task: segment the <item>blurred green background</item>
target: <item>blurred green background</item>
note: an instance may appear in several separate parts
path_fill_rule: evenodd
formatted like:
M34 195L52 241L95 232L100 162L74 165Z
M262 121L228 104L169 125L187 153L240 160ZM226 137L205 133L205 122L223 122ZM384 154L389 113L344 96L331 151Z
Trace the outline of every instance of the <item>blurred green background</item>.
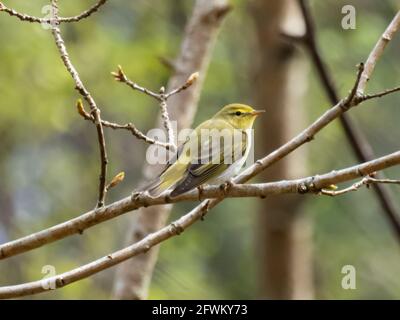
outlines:
M76 112L75 103L78 97L60 59L50 33L37 24L22 23L6 14L0 14L0 242L5 242L74 217L94 207L98 188L98 150L94 126L83 120ZM130 78L149 88L156 90L167 82L171 71L160 63L159 57L174 58L179 51L181 38L194 1L187 0L115 0L109 2L98 14L77 24L63 24L62 31L72 59L84 81L98 103L105 119L122 123L133 122L144 131L151 129L158 111L158 105L146 96L132 91L114 81L110 74L120 63ZM305 210L314 220L314 253L316 298L328 299L377 298L400 299L400 247L372 192L364 189L338 198L307 196ZM150 299L166 298L175 299L257 298L258 256L255 244L256 208L262 199L231 199L216 207L204 222L196 223L189 231L162 244L150 291ZM317 25L319 43L343 97L354 80L355 65L364 59L400 5L397 1L330 1L310 1ZM252 54L253 26L245 0L234 0L234 10L227 16L221 30L204 86L195 123L210 117L223 105L229 102L251 103L251 78L249 74ZM0 285L9 285L43 278L42 266L53 265L59 274L123 247L130 213L74 236L0 263ZM399 95L393 95L371 101L351 111L351 116L368 137L377 155L382 155L399 149L400 134L399 125L400 114ZM109 203L129 194L139 182L146 145L125 132L106 130L110 163L110 177L123 170L126 174L125 181L109 193ZM308 166L311 175L354 164L355 160L339 125L337 121L320 134L309 146ZM110 297L115 269L113 268L62 289L27 298L32 299L90 299ZM369 93L400 84L400 34L385 53L368 88ZM306 101L309 123L330 106L311 67ZM22 12L42 16L41 9L48 1L9 0L4 3ZM353 4L357 11L357 29L344 31L340 26L343 4ZM342 265L353 264L357 270L357 290L342 290ZM60 15L74 15L90 6L94 1L76 1L60 1ZM184 203L174 207L173 218L181 215L193 207L194 203ZM399 211L399 186L392 188ZM392 178L400 177L400 169L387 171ZM299 54L306 56L306 52L300 49Z

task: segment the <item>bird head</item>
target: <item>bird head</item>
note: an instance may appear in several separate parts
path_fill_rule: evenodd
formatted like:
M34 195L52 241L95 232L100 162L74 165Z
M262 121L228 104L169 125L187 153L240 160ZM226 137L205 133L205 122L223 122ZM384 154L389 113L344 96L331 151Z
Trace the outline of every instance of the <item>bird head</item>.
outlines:
M257 116L266 111L264 110L256 110L249 106L244 104L240 104L234 103L236 104L230 104L223 107L214 117L216 119L220 119L224 120L228 122L236 129L247 129L251 128Z

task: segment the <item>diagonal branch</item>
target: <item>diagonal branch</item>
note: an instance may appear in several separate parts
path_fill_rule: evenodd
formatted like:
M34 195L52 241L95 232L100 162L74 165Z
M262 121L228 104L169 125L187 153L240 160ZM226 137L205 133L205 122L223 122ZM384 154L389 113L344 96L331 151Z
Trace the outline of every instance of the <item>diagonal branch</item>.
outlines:
M305 27L305 34L297 40L304 45L308 51L320 79L322 85L331 103L336 104L339 100L339 95L331 75L319 49L316 37L315 23L308 4L307 0L298 0L299 5L304 19ZM354 124L351 119L346 113L339 118L345 134L359 162L364 162L373 159L375 156L372 148L363 134ZM382 208L393 228L400 241L400 224L399 217L388 188L381 184L374 184L374 190ZM374 68L370 65L373 61L375 65L379 56L375 53L378 46L380 55L383 53L384 46L382 44L388 43L380 40L370 54L368 59L358 87L358 97L366 100L372 98L384 96L386 93L390 93L399 90L400 88L396 88L373 95L364 95L360 90L366 83L366 74L370 75ZM398 24L397 20L400 18L398 13L387 29L392 30L389 35L393 36L395 31L392 26ZM382 36L381 39L386 37Z
M355 191L358 191L361 187L366 186L368 189L370 185L375 184L400 184L400 180L386 179L379 179L373 178L373 174L370 174L359 181L348 187L340 190L332 190L322 189L320 190L320 194L324 195L335 196L343 195L343 194Z
M207 200L173 223L149 235L142 240L130 246L91 263L47 280L56 282L56 287L61 287L112 266L140 253L145 252L162 241L180 233L206 214L213 207L226 197L233 196L235 191L239 197L250 191L264 198L267 189L272 187L280 193L286 192L317 193L328 185L345 181L377 171L400 163L400 152L396 152L387 156L379 158L367 163L327 174L294 181L283 181L275 183L255 185L237 185L247 181L310 140L322 129L349 109L365 101L364 95L356 96L354 88L358 88L364 65L360 65L359 72L353 88L348 97L340 101L325 113L307 128L285 144L267 156L259 160L231 182L221 187L210 187L216 198ZM105 207L97 208L81 216L37 233L5 244L0 247L0 258L4 258L33 249L75 233L80 232L91 226L142 206L171 203L177 201L181 201L190 196L201 199L208 190L194 191L176 198L163 197L153 198L141 193L133 195ZM63 61L76 83L77 89L89 104L96 126L102 127L102 122L96 104L81 82L77 73L70 61L58 28L56 0L52 0L54 14L52 19L53 33ZM13 297L45 291L42 280L30 283L14 286L0 288L0 297ZM97 109L93 108L92 102Z
M119 64L117 72L111 72L112 75L116 81L127 84L128 86L134 90L141 92L157 100L158 101L162 101L160 95L160 94L154 92L146 88L139 85L128 78L125 74L121 66Z
M170 110L170 117L177 122L177 131L183 128L190 128L196 112L203 84L221 25L231 8L230 0L195 0L190 17L187 21L178 56L174 60L174 69L168 81L167 88L173 91L181 85L193 71L200 71L200 77L192 87L178 95L173 95L168 102L171 106ZM113 292L113 299L144 299L147 295L149 284L157 261L158 251L156 248L145 255L139 256L120 266L116 271ZM166 225L169 214L172 208L171 204L139 210L131 219L130 226L125 239L127 245L141 240L143 236ZM149 173L160 172L163 167L145 164L142 169L144 183L150 179ZM157 126L163 125L158 122Z
M101 207L104 205L106 192L106 182L108 158L107 156L106 145L103 128L100 115L100 110L90 93L86 88L80 78L79 74L71 61L59 28L57 0L52 0L52 18L51 27L53 36L63 62L68 72L69 72L75 83L75 88L85 100L86 100L90 107L91 114L93 117L97 132L98 141L100 152L101 169L100 172L99 194L98 196L97 207Z
M358 96L358 99L364 100L363 101L382 97L395 92L400 91L400 86L398 86L391 89L387 89L383 91L377 93L371 94L364 94L360 96Z
M8 298L12 298L35 294L48 291L50 286L45 284L53 284L53 289L61 288L75 282L88 277L101 271L116 265L128 259L148 251L153 247L170 238L180 234L205 215L210 208L209 206L210 200L207 200L197 209L190 212L173 222L159 230L146 236L141 240L123 249L119 250L92 262L56 276L42 280L11 286L0 287L0 298L4 299ZM303 193L320 194L322 188L332 184L351 180L361 176L367 175L379 170L400 164L400 151L388 155L363 164L321 175L294 180L282 181L259 184L244 184L240 185L232 184L226 184L226 187L216 186L206 188L201 191L203 196L210 197L247 197L254 196L263 198L269 195L275 194L292 193ZM181 195L176 198L197 200L200 191L196 190L189 193ZM372 183L388 183L387 181L369 180ZM137 197L145 197L149 200L148 196L142 193Z
M4 5L1 1L0 3L0 11L3 11L11 16L13 16L23 21L34 23L50 23L52 18L41 18L22 13L20 13L17 11ZM77 22L83 19L87 18L99 10L99 8L107 2L107 0L99 0L96 4L91 7L80 14L75 16L67 17L59 17L58 21L61 23L70 22Z

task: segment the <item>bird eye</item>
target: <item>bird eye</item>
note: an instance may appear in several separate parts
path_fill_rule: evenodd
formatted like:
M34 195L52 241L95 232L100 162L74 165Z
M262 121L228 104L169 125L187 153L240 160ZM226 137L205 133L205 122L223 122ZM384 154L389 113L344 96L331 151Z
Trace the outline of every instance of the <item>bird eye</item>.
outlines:
M239 111L238 110L235 114L236 116L240 116L242 113Z

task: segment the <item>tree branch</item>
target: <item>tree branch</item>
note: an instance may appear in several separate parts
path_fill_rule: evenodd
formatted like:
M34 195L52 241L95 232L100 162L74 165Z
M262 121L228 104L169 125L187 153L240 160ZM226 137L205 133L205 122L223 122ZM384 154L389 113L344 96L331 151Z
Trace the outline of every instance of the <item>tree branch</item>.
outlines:
M55 282L57 288L79 280L147 251L152 247L169 238L180 233L206 214L212 208L226 197L241 196L254 196L263 197L270 194L279 193L318 193L325 187L331 184L347 181L400 163L400 151L353 167L319 176L310 177L302 179L261 184L247 185L240 184L247 181L313 138L316 134L331 122L349 109L367 100L367 95L362 94L356 95L356 89L360 88L360 82L364 73L363 65L360 65L359 72L353 88L348 96L336 104L307 128L272 153L261 159L227 184L195 190L174 198L166 196L153 198L144 193L136 193L131 196L106 206L99 206L95 209L78 217L26 237L4 244L0 246L0 258L3 259L38 247L76 233L80 233L92 226L132 210L150 205L163 204L193 199L212 198L205 201L188 213L169 225L156 232L150 234L140 241L132 245L86 265L46 280ZM63 62L76 83L76 88L89 104L91 109L90 117L93 117L98 132L101 156L106 168L107 160L105 149L104 134L102 130L103 123L100 117L100 112L95 102L80 80L79 75L70 61L64 42L60 34L56 0L52 0L53 14L51 21L52 31ZM21 296L45 291L42 280L25 284L0 288L0 297L4 298ZM377 98L385 93L372 94L370 98ZM103 190L105 195L105 176L106 170L104 170L104 183ZM160 91L160 95L165 99L165 93Z
M155 198L156 200L150 201L147 197L136 199L137 193L134 193L132 197L128 197L107 206L90 211L80 216L49 228L19 239L0 245L0 260L12 256L34 249L76 233L81 233L85 230L95 225L141 207L146 207L150 205L163 204L174 202L169 197L163 198ZM249 180L302 145L312 140L317 133L350 108L362 102L362 100L352 99L347 98L342 100L335 106L328 110L307 128L282 146L265 157L257 161L238 176L233 179L233 183L243 183ZM211 200L206 200L208 209L210 209L223 200L224 196ZM359 69L357 79L354 85L356 87L360 78L359 76L362 70L362 64ZM199 210L203 211L204 203L203 203L193 210Z
M115 80L126 84L134 90L138 91L147 95L155 99L159 102L161 114L162 122L167 134L167 143L157 143L152 139L146 136L140 132L137 132L141 139L145 140L146 142L151 143L157 144L163 146L168 150L171 149L174 153L177 148L175 141L174 133L172 127L168 111L167 104L168 99L174 95L188 88L197 80L199 76L199 72L192 73L186 80L184 84L175 89L174 89L167 93L165 93L165 87L161 87L158 94L156 93L144 87L143 87L132 81L126 76L121 66L118 66L117 72L110 73L114 76Z
M400 180L384 179L379 179L373 178L373 174L372 174L365 177L359 181L348 187L340 190L330 190L322 189L320 190L320 194L332 196L337 196L342 195L346 193L356 191L360 189L361 187L366 186L368 189L371 184L400 184Z
M104 134L103 127L100 115L100 110L90 93L86 88L80 78L79 74L71 61L59 28L57 0L52 0L52 18L51 27L53 36L63 62L68 72L69 72L75 83L75 88L85 100L86 100L90 107L91 113L94 119L94 123L96 127L99 147L100 151L100 158L101 166L100 175L99 192L97 204L98 208L104 205L106 192L105 193L108 160L106 148L106 144Z
M400 151L398 151L377 159L345 169L311 177L300 179L257 184L224 184L220 186L212 186L203 188L200 195L200 190L195 190L174 198L162 197L152 198L144 193L140 193L133 196L136 202L141 202L149 205L156 204L160 201L176 202L186 200L196 200L200 197L214 198L227 197L264 197L275 194L292 193L299 193L326 194L323 188L329 185L347 181L396 165L400 164ZM203 217L210 208L211 200L207 200L200 206L160 230L148 235L138 242L85 265L53 277L42 280L12 286L0 287L0 298L5 299L35 294L47 291L45 283L52 283L56 288L60 288L104 270L142 253L146 252L158 244L172 237L180 234L194 223ZM385 180L376 180L367 176L369 183L389 183ZM392 179L390 183L399 183Z
M358 99L360 99L363 101L369 100L375 98L379 98L395 92L400 91L400 86L389 89L387 89L383 91L377 93L371 94L364 94L360 96L358 96Z

